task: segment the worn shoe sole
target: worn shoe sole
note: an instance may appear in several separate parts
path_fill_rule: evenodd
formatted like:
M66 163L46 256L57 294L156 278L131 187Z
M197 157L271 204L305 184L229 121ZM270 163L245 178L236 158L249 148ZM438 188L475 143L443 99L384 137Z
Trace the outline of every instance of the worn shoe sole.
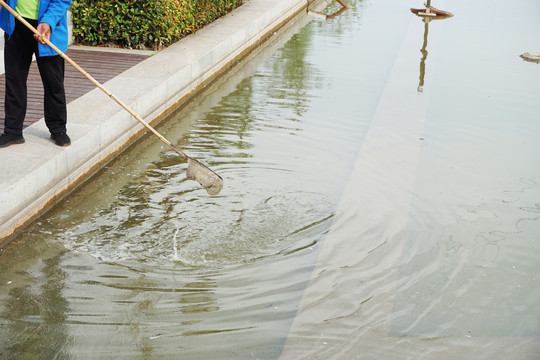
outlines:
M25 143L25 139L23 138L19 139L16 139L8 142L4 144L0 144L0 148L4 148L13 145L21 144Z

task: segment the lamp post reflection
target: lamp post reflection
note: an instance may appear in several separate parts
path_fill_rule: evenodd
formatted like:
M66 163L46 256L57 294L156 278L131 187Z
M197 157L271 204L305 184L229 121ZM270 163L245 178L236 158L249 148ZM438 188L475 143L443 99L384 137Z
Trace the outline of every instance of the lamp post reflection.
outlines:
M423 19L424 25L424 30L423 43L422 47L420 51L422 55L422 57L420 63L420 67L419 82L417 90L420 93L424 92L423 91L425 72L425 67L426 61L428 54L427 47L428 41L429 23L431 20L431 18L425 18Z
M424 9L419 9L411 8L411 12L422 18L422 20L424 23L424 29L423 44L421 49L422 57L420 62L420 66L419 83L417 90L420 94L423 92L425 73L426 61L428 54L427 48L428 42L429 23L434 19L436 20L445 19L453 16L453 14L449 12L437 9L431 6L431 0L426 0L428 1L424 5L427 7Z

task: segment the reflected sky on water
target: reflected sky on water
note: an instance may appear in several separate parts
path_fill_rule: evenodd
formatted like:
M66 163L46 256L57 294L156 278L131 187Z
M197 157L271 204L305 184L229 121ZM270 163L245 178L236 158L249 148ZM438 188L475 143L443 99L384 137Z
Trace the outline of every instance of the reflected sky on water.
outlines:
M190 155L206 163L224 178L224 190L212 198L194 182L185 179L186 164L151 135L146 137L4 247L0 251L0 359L192 359L387 358L391 354L410 359L489 358L529 358L538 353L539 320L540 164L538 104L540 65L523 61L519 55L538 46L540 4L532 0L519 0L520 11L511 20L500 7L485 0L475 5L484 11L481 17L471 13L468 1L434 1L432 5L455 13L453 18L425 23L408 10L421 4L386 1L347 0L351 8L343 11L337 2L312 9L269 39L266 44L158 126L158 131Z

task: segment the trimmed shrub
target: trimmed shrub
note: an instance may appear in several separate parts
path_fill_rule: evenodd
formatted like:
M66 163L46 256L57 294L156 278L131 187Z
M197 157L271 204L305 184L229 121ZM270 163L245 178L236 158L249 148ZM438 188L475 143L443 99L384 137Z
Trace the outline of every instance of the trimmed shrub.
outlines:
M201 28L234 9L242 4L242 0L99 0L73 0L71 8L73 23L73 34L75 42L87 45L100 46L113 46L125 48L146 49L160 49Z

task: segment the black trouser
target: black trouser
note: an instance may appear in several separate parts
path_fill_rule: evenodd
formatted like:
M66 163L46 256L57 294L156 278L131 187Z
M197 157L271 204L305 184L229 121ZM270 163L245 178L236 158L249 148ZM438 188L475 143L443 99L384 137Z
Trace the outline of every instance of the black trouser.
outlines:
M38 57L38 43L33 36L33 32L17 20L15 29L10 39L5 33L4 61L6 78L5 93L5 119L4 132L22 136L23 125L27 107L27 80L33 54L36 54L37 62L44 89L44 113L46 125L51 133L66 132L67 112L64 85L64 59L59 56ZM33 26L37 28L37 20L28 20Z

